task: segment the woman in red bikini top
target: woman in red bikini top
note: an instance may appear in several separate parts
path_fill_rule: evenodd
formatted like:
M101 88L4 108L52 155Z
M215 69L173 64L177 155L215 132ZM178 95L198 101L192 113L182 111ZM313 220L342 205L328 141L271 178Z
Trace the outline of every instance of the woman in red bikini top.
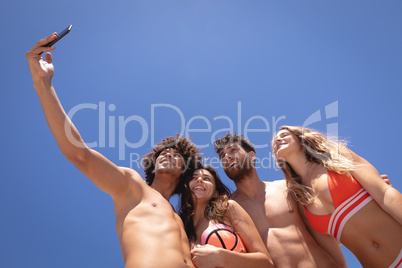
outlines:
M204 166L194 171L193 176L184 180L184 189L181 195L181 199L179 213L183 221L186 232L192 248L193 262L198 267L273 267L273 263L254 224L248 214L235 201L229 200L230 192L228 188L223 184L215 170L208 166Z
M333 236L353 253L364 267L402 267L402 194L383 181L375 168L367 161L345 147L345 143L333 141L318 132L305 128L289 126L283 126L273 138L272 147L278 165L284 173L289 190L297 201L302 205L301 214L305 216L306 224L318 243L324 248L329 236Z

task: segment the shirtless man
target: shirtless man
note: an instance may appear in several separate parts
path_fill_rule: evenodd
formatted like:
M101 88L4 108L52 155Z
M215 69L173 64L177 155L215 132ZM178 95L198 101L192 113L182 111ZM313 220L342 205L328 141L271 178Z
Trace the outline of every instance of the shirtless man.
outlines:
M47 121L61 151L65 156L72 163L100 189L112 197L114 204L116 220L116 228L124 261L127 268L132 267L150 268L171 267L177 268L193 267L189 246L182 221L174 211L169 202L169 197L175 192L181 178L188 173L192 174L191 168L195 166L195 162L198 158L198 154L194 145L184 138L168 138L154 148L153 152L145 156L147 184L136 171L126 168L118 167L100 154L86 146L79 133L65 112L58 99L51 82L54 72L51 53L46 53L44 61L40 52L52 51L54 47L43 47L57 37L56 32L38 42L26 55L28 63L32 76L35 89L38 95Z
M338 243L333 239L318 241L320 245L317 244L306 228L304 223L298 211L297 203L288 192L285 180L281 180L270 182L264 182L260 180L254 166L255 158L255 149L251 143L240 135L227 134L223 138L219 139L214 142L216 152L221 160L223 168L227 176L234 181L237 189L233 194L232 198L236 201L246 210L253 220L261 236L276 267L300 267L304 268L315 267L346 267L346 262Z

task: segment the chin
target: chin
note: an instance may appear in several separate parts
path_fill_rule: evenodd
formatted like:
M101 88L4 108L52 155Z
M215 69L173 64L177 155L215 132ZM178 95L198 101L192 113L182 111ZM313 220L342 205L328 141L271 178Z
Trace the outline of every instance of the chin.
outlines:
M248 175L252 172L252 168L248 167L243 167L242 169L236 168L233 169L228 171L228 172L225 171L226 174L232 181L237 182L242 181L244 177Z
M177 172L177 170L173 168L165 167L161 167L163 168L159 168L155 171L156 175L157 173L164 174L172 174L176 172Z
M243 172L237 169L233 169L229 170L225 170L226 175L233 181L239 181L241 178Z

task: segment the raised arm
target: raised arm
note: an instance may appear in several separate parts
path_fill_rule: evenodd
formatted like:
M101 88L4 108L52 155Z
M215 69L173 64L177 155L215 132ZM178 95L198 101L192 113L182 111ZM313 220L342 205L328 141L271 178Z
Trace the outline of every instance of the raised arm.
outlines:
M67 159L71 162L100 189L114 197L126 189L129 181L142 180L138 173L118 167L103 156L97 152L87 147L74 125L66 114L57 96L51 81L54 74L54 68L52 62L52 55L46 52L45 61L39 53L54 50L54 47L45 47L43 46L52 41L58 36L55 33L43 39L33 46L31 50L26 53L26 56L31 73L35 89L39 97L43 111L50 129L53 134L60 149Z
M358 165L357 169L351 172L351 174L365 189L383 209L402 225L402 194L391 185L387 183L385 179L382 178L374 166L369 163L369 162L352 151L344 147L342 154L352 160Z
M234 229L243 241L248 253L242 253L214 247L209 245L199 246L192 250L192 255L193 253L195 263L199 268L206 267L231 267L235 268L237 267L241 268L246 267L274 267L273 261L269 255L265 246L252 220L245 210L236 202L230 199L230 211L233 221Z

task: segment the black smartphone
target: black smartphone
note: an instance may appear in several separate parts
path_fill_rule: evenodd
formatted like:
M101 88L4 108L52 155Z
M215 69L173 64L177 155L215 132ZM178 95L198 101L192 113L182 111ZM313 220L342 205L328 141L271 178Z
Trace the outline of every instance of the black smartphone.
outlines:
M72 25L69 25L68 27L61 32L60 33L56 39L49 43L43 46L47 47L50 47L54 45L56 43L71 31L72 27ZM42 53L39 53L40 56L43 52L40 52Z
M71 31L72 27L72 25L69 25L68 27L61 32L60 33L56 39L49 43L44 46L46 47L50 47L52 46L66 35Z

